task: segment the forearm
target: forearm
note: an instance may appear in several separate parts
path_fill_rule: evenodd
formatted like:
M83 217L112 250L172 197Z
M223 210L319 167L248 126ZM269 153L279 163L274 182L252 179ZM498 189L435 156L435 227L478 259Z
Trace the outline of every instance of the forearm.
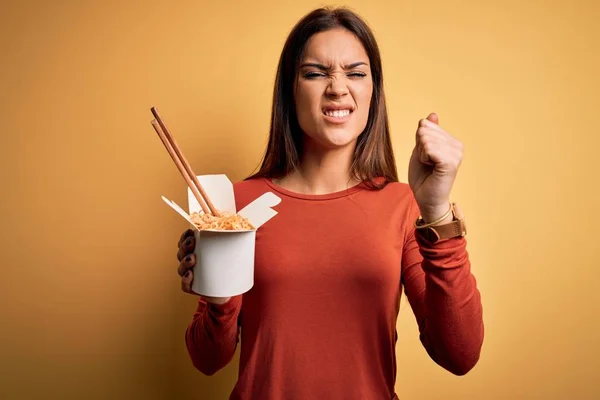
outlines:
M421 339L430 356L439 364L453 373L460 375L467 373L478 361L484 334L481 299L475 279L470 270L470 263L466 249L466 242L464 238L453 239L433 245L421 239L417 235L420 251L423 257L422 268L425 273L424 314L421 323Z
M207 375L212 375L229 363L234 355L238 339L238 318L241 307L241 296L236 296L223 304L216 304L208 303L204 300L200 300L192 321L188 327L185 336L187 349L194 366L203 373Z

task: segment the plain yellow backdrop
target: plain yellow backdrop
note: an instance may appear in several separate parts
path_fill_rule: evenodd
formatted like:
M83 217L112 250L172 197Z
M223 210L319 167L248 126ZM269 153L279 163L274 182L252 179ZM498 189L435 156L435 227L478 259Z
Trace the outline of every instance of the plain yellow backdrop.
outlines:
M0 399L226 399L236 379L237 359L213 377L204 377L192 367L184 348L184 334L197 300L180 292L175 257L177 238L187 225L160 201L161 194L185 205L185 184L150 125L150 106L157 106L198 174L225 173L234 181L249 175L259 162L267 137L272 87L278 57L288 31L302 15L323 3L313 1L227 2L185 1L71 1L49 2L3 2L0 24L1 208L1 258ZM465 377L455 377L433 364L421 346L412 311L403 299L399 322L397 390L402 400L600 399L600 301L598 249L600 219L598 118L600 81L600 3L593 1L473 1L355 1L345 3L364 16L373 29L381 47L392 132L400 176L405 180L417 121L435 110L443 127L465 143L465 157L453 194L467 215L470 254L483 298L486 335L480 363Z

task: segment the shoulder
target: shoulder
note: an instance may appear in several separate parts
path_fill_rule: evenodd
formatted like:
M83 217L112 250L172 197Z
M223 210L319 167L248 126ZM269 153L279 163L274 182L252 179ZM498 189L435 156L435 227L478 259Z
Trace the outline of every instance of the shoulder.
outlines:
M412 190L409 184L405 183L398 182L394 182L389 184L392 195L397 202L397 208L398 206L406 217L406 221L411 222L419 216L420 211Z
M378 208L383 212L396 214L404 216L404 219L409 220L414 217L418 216L419 212L413 192L409 185L409 184L401 182L388 182L382 189L370 189L368 194L369 202L376 204L378 204Z
M407 183L399 182L390 182L386 184L386 186L382 189L380 190L385 191L392 195L405 196L409 195L408 196L412 195L412 191Z
M268 191L268 186L265 182L264 178L253 178L236 182L233 184L235 200L236 200L236 206L238 210L244 207L257 198L261 195Z
M370 190L375 193L374 194L387 200L394 200L403 204L409 205L414 199L413 193L410 187L407 183L399 182L389 182L381 189L374 189Z

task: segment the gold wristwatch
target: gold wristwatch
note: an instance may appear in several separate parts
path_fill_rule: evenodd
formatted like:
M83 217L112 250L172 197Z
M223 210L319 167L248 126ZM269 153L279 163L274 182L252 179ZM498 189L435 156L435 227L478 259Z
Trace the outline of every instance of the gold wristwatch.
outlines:
M433 244L438 241L457 237L462 237L466 235L466 227L463 215L459 207L455 203L451 203L449 212L436 221L426 224L420 216L415 222L416 232ZM453 216L452 222L440 225L437 225L438 221L442 221L446 219L451 213Z

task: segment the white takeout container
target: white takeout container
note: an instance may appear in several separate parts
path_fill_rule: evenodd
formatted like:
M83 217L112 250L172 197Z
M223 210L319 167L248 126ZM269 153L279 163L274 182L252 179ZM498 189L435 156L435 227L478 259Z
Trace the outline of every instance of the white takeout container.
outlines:
M254 265L256 230L278 213L272 208L281 202L281 198L270 192L266 192L245 207L237 213L248 219L255 229L251 230L228 231L206 230L200 231L190 219L190 214L197 212L202 213L201 207L188 187L188 213L172 201L162 196L164 201L191 224L195 232L196 245L195 250L196 264L193 270L194 278L192 284L192 290L201 295L216 297L230 297L244 293L251 289L254 283ZM216 209L222 212L236 213L236 208L233 185L226 175L202 175L197 177L200 183Z

